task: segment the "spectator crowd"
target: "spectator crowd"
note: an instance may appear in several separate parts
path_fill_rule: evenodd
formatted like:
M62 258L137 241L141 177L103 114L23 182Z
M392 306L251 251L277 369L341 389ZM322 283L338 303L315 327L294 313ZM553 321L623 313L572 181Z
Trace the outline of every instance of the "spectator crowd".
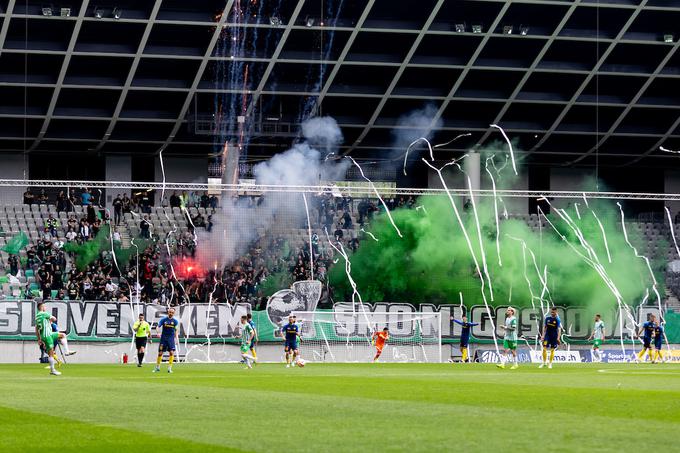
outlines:
M310 217L314 231L310 240L307 234L293 237L265 231L251 242L241 256L224 267L198 271L196 267L185 263L195 263L197 238L196 229L210 231L213 225L212 215L219 206L219 198L207 193L172 192L161 204L167 209L180 208L186 215L186 227L175 234L153 234L154 226L149 216L155 195L151 190L131 194L116 194L111 201L112 218L108 209L102 208L102 192L84 189L78 194L73 191L60 191L52 201L43 189L36 196L29 188L24 195L24 204L53 204L58 213L67 212L67 221L63 225L51 213L45 221L43 238L26 249L25 256L10 255L6 263L6 272L16 276L21 271L34 277L34 282L25 288L24 297L64 300L102 300L123 303L139 298L142 302L166 304L196 303L200 302L229 303L248 302L263 309L268 295L297 281L313 278L326 284L329 270L337 260L322 231L327 230L331 240L342 243L344 248L355 251L359 246L362 228L384 209L382 205L370 199L353 200L350 195L338 196L329 191L314 196ZM129 212L139 219L139 239L127 249L125 260L119 257L123 245L121 231L126 231L123 220ZM414 206L414 198L386 199L389 209ZM83 253L84 248L96 249L96 255L83 266L77 266L79 253ZM113 229L105 247L96 248L98 234L104 227ZM260 205L262 197L246 197L245 205L254 208ZM205 208L191 216L187 208ZM306 221L297 229L306 229ZM325 285L325 296L331 288ZM116 249L116 260L111 248ZM232 200L243 204L244 200Z

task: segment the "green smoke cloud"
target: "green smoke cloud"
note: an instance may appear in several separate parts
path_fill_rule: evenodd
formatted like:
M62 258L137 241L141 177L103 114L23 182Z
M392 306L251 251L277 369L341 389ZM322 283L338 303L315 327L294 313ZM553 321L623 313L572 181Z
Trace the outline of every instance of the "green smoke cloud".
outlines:
M111 251L110 225L102 225L96 236L92 239L81 244L74 242L66 243L63 250L74 253L76 268L82 271L90 264L102 256L102 253ZM119 246L114 247L117 262L121 270L126 266L132 257L136 254L137 250L133 247L123 248ZM141 252L152 242L148 240L136 239L135 242Z
M357 251L350 257L353 277L365 302L457 303L462 292L466 306L482 304L480 285L470 251L447 196L421 196L416 204L425 209L398 209L391 213L403 235L400 239L384 214L371 223L370 231L378 238L378 242L366 237ZM570 248L569 243L587 257L572 229L555 215L547 216L559 232L549 226L534 231L522 220L501 220L499 238L502 266L496 251L496 228L493 197L478 199L477 206L483 246L493 289L493 303L487 286L487 300L493 305L532 306L529 282L535 297L540 296L543 287L528 249L533 251L540 274L547 265L547 285L553 303L562 306L587 306L595 310L616 307L616 299L599 274ZM651 289L651 278L644 261L636 257L626 242L621 228L618 208L612 202L592 200L589 204L603 225L611 258L609 262L602 232L595 216L582 203L579 207L580 220L572 206L567 211L595 252L627 304L635 305L640 302L647 288ZM481 268L482 257L475 220L471 209L464 211L460 200L456 200L466 230L471 240L474 253ZM330 278L337 299L349 300L351 293L343 265L341 261L331 269ZM629 240L639 248L643 238L628 226ZM521 242L513 240L510 235L526 242L526 267ZM658 270L654 267L661 294L663 281ZM540 301L534 298L534 304L540 307Z

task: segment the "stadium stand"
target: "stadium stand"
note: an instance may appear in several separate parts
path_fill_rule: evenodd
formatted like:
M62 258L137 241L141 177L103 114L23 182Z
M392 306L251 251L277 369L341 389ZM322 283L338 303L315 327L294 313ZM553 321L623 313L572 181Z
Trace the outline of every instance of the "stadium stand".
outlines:
M68 203L50 201L42 192L39 200L24 197L25 204L10 204L0 207L0 248L22 232L30 242L15 258L5 251L0 252L3 269L0 279L3 298L35 298L126 301L138 292L142 301L174 304L212 300L219 303L251 302L255 307L263 305L271 291L311 277L309 254L309 232L303 225L292 227L285 225L268 232L260 229L245 254L225 269L188 269L184 262L193 263L195 256L195 241L200 240L201 232L212 228L212 219L222 208L195 193L185 194L186 208L175 206L156 207L146 206L136 197L125 197L120 222L116 226L110 211L94 205L84 206L80 196L71 196ZM350 197L336 197L327 193L314 197L310 214L315 277L324 283L336 257L325 239L326 229L332 240L341 242L346 249L356 250L366 237L363 228L383 209L376 199L354 200ZM672 244L669 226L661 222L629 221L626 227L642 236L641 253L670 263L665 273L668 306L680 306L680 267L672 264L680 258ZM98 252L97 259L80 269L72 246L89 246ZM550 226L536 214L511 214L508 218L522 220L534 231L546 230ZM116 249L130 250L141 245L137 263L136 254L118 268L111 255L111 241ZM389 210L404 208L413 209L416 203L412 196L386 199ZM114 229L109 238L107 229L98 249L94 244L100 230L111 223ZM257 196L244 200L252 206L258 203ZM141 223L148 222L148 239ZM327 300L329 287L325 285L323 300ZM680 236L680 225L675 223L675 233ZM171 263L175 263L175 280Z

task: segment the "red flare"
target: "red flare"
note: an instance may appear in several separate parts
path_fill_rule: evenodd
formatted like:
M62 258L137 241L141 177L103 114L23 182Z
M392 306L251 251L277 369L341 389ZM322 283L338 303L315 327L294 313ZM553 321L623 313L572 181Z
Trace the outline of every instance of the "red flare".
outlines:
M177 258L173 264L176 271L177 277L181 279L198 278L203 278L207 273L198 262L192 258L188 257L186 258Z

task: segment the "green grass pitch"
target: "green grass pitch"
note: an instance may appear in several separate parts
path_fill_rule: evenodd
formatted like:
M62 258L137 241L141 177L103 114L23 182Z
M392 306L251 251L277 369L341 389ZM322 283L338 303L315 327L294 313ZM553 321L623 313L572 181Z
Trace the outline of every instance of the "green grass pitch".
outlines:
M48 451L144 452L310 451L431 451L514 451L613 452L645 450L677 451L680 428L680 367L676 365L589 364L558 365L550 371L526 364L517 370L497 370L493 365L431 364L309 364L303 369L286 369L282 364L262 364L249 371L236 364L177 364L174 374L151 374L152 365L64 365L61 377L49 376L42 365L0 365L0 452Z

